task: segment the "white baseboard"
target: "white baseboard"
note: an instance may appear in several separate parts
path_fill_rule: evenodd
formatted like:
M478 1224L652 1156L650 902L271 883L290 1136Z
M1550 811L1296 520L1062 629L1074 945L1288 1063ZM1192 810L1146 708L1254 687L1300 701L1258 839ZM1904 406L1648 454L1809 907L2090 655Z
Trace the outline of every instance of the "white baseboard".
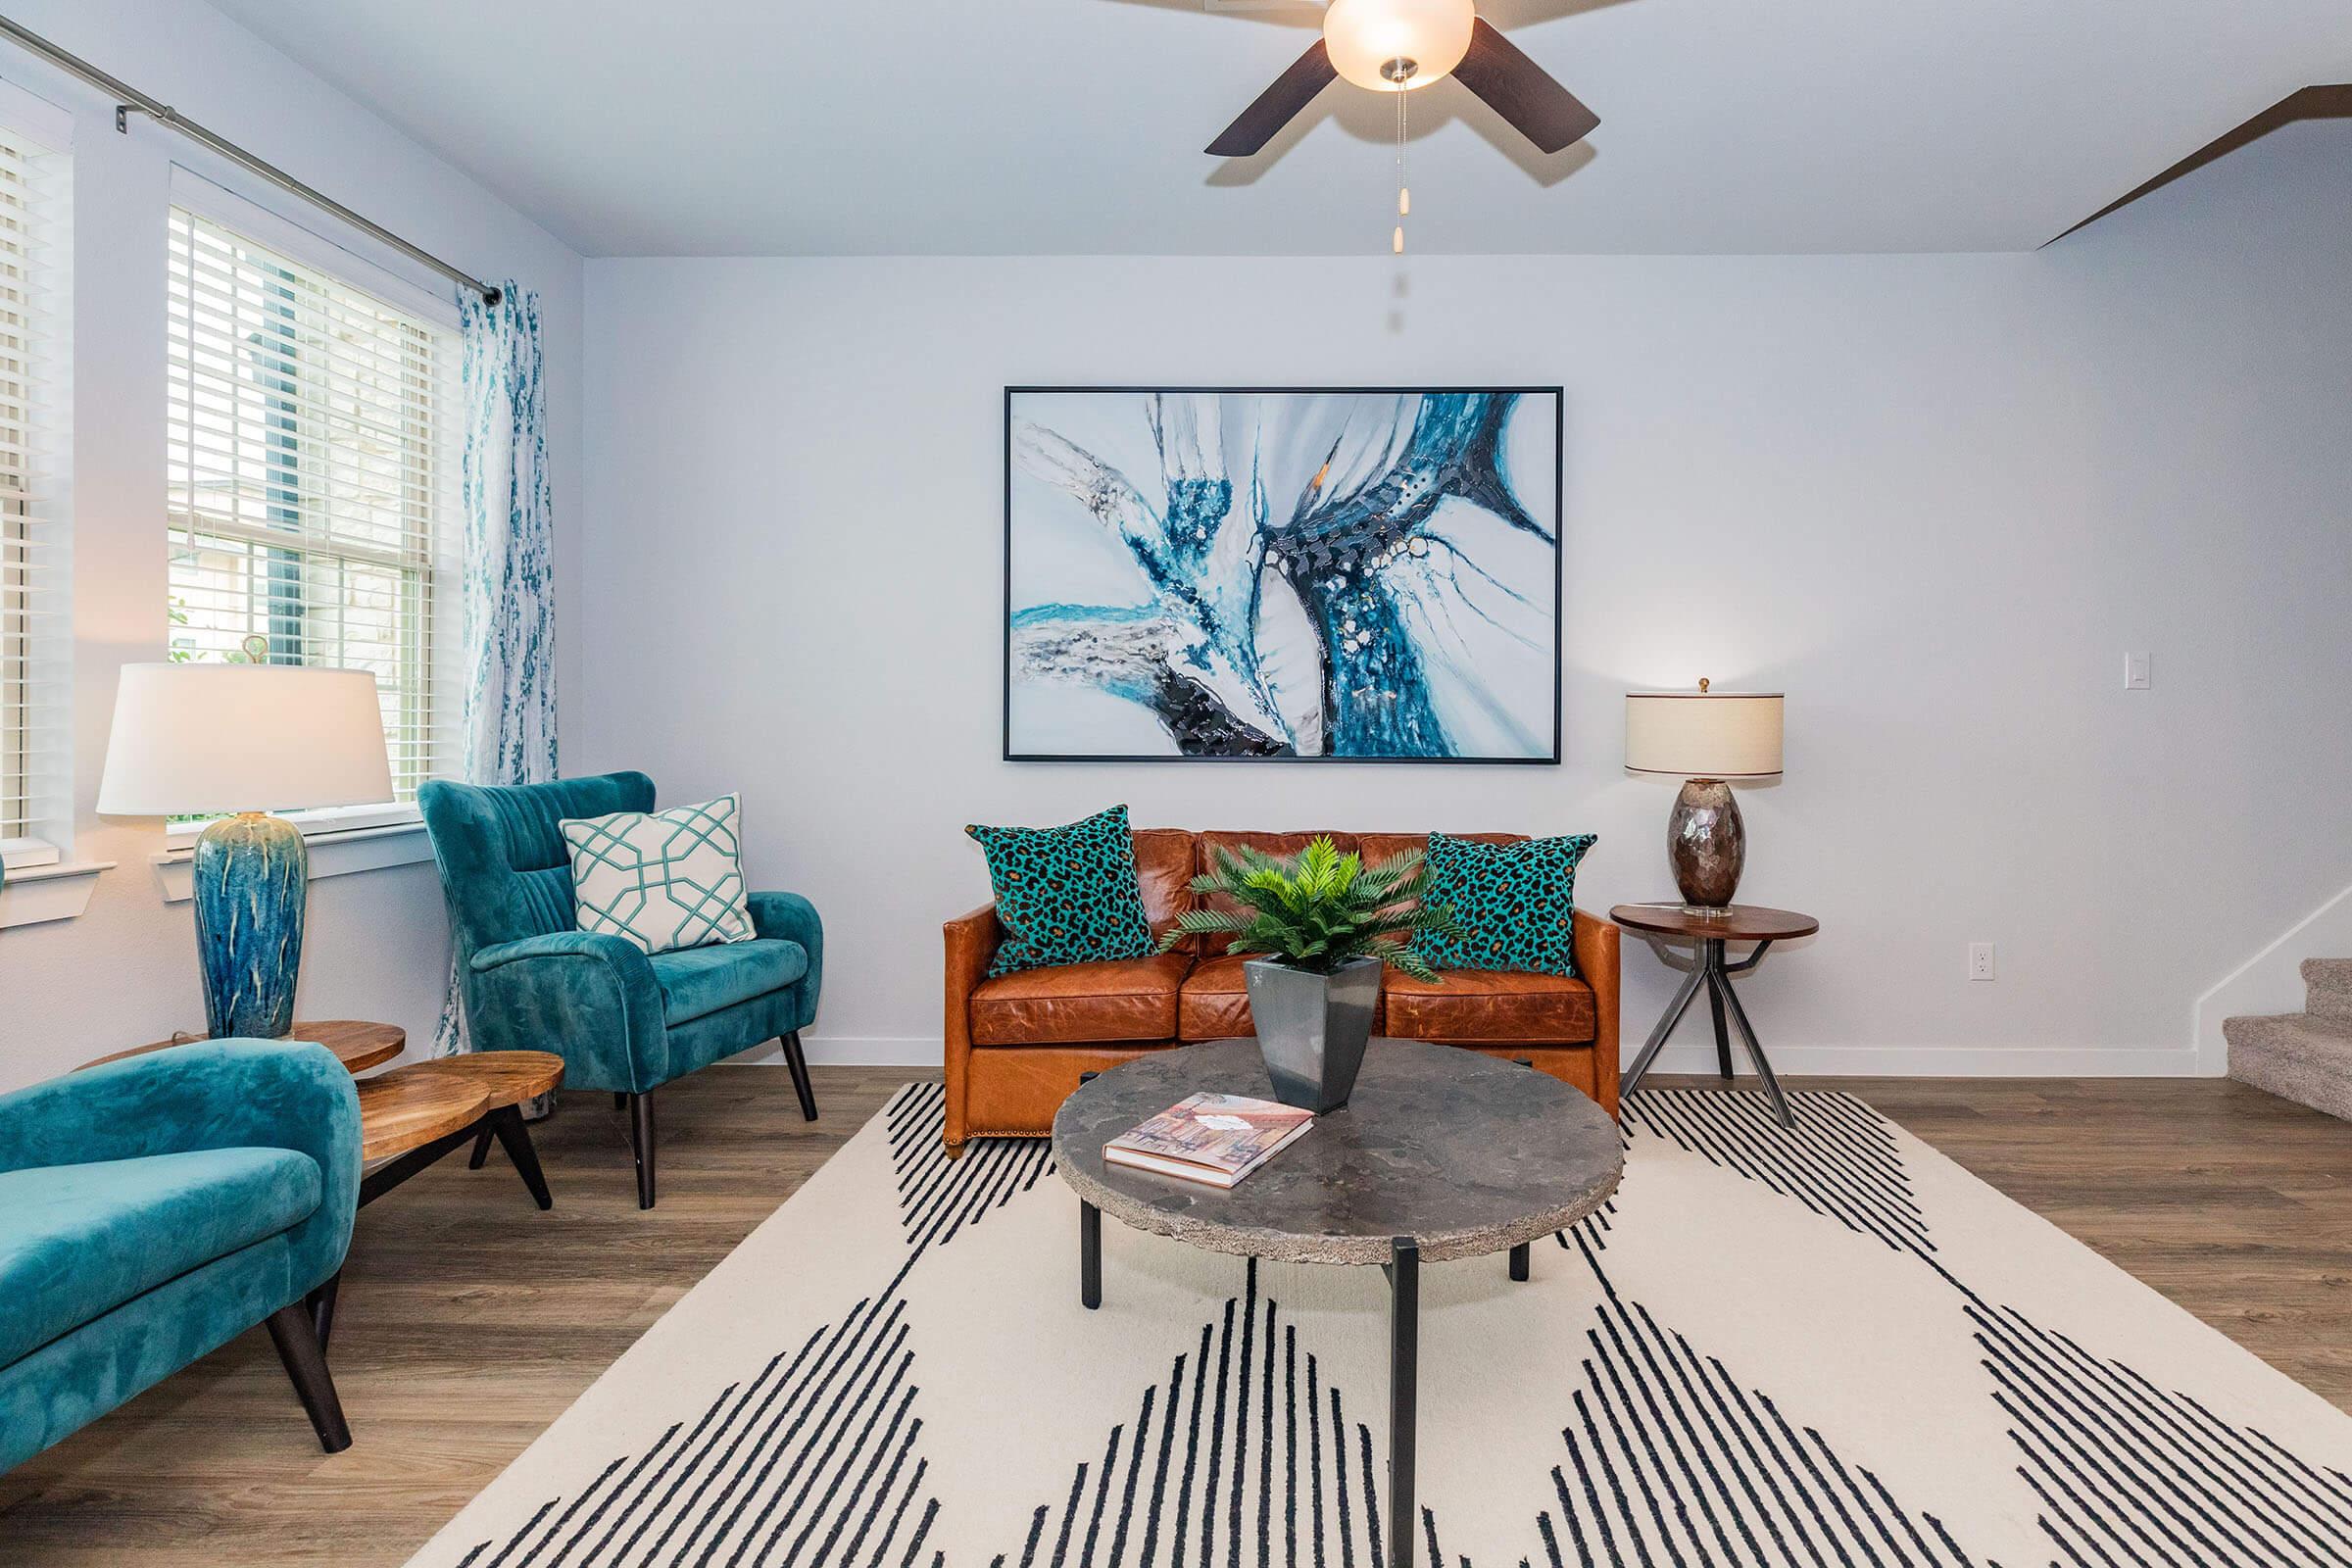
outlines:
M2192 1050L2156 1048L1768 1046L1775 1069L1786 1074L1871 1077L2168 1077L2199 1075L2198 1054ZM937 1068L942 1060L942 1042L936 1037L824 1037L805 1036L807 1054L811 1063ZM1677 1042L1664 1050L1654 1070L1666 1073L1712 1073L1716 1067L1712 1043ZM781 1052L772 1046L731 1059L738 1063L756 1065L781 1064ZM1627 1062L1639 1045L1638 1040L1624 1047ZM1744 1054L1736 1049L1736 1064L1745 1072Z
M2197 1053L2180 1048L1778 1046L1766 1041L1766 1049L1776 1072L1788 1075L1873 1077L1959 1077L2009 1078L2053 1077L2123 1078L2198 1076ZM1664 1048L1653 1070L1662 1073L1715 1073L1717 1059L1713 1042L1677 1042ZM1749 1070L1743 1052L1735 1042L1735 1068L1743 1073ZM1621 1047L1627 1065L1640 1042Z
M805 1035L804 1048L808 1060L813 1064L922 1067L937 1069L943 1061L944 1047L939 1037L826 1037ZM779 1047L772 1043L760 1050L729 1058L729 1064L756 1065L782 1065L785 1061Z

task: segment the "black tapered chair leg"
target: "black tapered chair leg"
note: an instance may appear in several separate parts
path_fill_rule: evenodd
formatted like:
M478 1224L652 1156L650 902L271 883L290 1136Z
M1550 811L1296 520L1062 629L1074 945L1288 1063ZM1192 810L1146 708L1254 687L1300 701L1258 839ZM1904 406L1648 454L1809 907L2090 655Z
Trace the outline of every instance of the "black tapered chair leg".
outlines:
M518 1106L509 1105L492 1112L481 1142L495 1135L541 1210L552 1209L552 1196Z
M618 1111L626 1108L630 1097L624 1092L614 1092L612 1098L614 1110Z
M493 1135L493 1127L486 1124L476 1138L468 1161L468 1169L475 1170L483 1169Z
M272 1341L325 1452L336 1453L349 1447L352 1440L308 1304L299 1301L277 1310L267 1321Z
M782 1037L782 1045L804 1119L810 1122L819 1119L803 1046L798 1031L795 1030Z
M653 1208L656 1202L656 1131L652 1092L630 1094L628 1101L631 1117L631 1138L635 1161L640 1210Z
M340 1269L306 1298L307 1307L311 1315L317 1339L323 1353L330 1341L339 1290L340 1274Z

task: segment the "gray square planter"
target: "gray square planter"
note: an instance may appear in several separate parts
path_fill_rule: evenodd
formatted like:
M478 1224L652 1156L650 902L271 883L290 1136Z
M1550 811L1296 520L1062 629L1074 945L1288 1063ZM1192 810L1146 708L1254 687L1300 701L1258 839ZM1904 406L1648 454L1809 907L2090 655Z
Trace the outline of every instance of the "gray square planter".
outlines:
M1253 959L1244 965L1256 1036L1277 1098L1284 1103L1321 1113L1346 1105L1361 1065L1380 990L1382 964L1376 957L1362 957L1346 964L1326 976L1266 959Z

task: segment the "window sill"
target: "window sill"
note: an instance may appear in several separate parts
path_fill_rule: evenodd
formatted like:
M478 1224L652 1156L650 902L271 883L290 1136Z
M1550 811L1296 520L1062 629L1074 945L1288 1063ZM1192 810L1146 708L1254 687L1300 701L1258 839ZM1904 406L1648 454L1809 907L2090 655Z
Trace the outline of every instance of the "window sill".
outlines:
M311 880L426 862L433 858L431 844L420 820L374 826L305 834ZM192 843L196 829L189 830L186 844L149 858L167 903L187 902L192 896Z
M329 835L339 837L362 829L390 829L422 828L418 808L412 803L271 813L293 824L304 833L306 841L315 845ZM202 821L169 822L166 831L167 841L173 851L187 851L215 817Z
M0 865L9 873L20 873L55 867L67 858L63 851L46 840L28 837L0 839Z
M0 929L78 917L86 908L99 875L117 865L114 861L71 861L10 871L0 889Z

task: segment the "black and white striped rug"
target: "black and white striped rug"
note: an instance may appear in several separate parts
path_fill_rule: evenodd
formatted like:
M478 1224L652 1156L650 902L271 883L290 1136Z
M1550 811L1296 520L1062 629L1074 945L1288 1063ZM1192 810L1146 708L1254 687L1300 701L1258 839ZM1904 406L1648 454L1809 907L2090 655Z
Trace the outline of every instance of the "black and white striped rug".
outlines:
M2352 1564L2352 1421L1843 1094L1797 1094L1798 1128L1782 1131L1746 1094L1664 1090L1628 1102L1626 1180L1609 1205L1537 1252L1534 1280L1511 1284L1501 1258L1423 1268L1419 1568L1982 1568ZM419 1568L1393 1568L1385 1560L1386 1293L1378 1271L1250 1264L1105 1225L1102 1309L1077 1302L1076 1205L1039 1141L990 1141L951 1163L939 1148L940 1089L912 1085L666 1316L414 1561Z

